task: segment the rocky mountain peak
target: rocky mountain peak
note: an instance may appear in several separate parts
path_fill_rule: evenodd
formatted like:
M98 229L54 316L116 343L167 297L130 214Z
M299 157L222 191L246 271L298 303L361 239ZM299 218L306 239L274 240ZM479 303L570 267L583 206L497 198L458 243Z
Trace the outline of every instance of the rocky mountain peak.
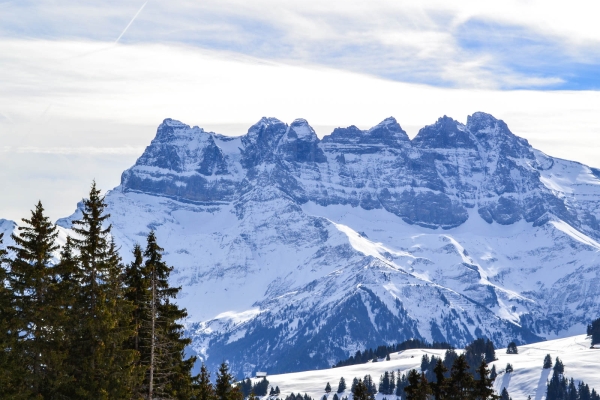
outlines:
M412 142L413 145L424 149L473 149L477 147L474 139L464 125L457 121L447 116L443 116L437 120L435 124L422 128Z

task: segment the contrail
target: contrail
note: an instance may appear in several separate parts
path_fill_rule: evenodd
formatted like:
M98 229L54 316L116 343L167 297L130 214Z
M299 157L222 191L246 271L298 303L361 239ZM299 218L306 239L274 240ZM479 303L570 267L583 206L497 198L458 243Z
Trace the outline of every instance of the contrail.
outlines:
M118 43L121 38L126 32L131 25L138 16L143 9L146 5L148 1L146 1L137 12L119 36L114 43L114 44Z

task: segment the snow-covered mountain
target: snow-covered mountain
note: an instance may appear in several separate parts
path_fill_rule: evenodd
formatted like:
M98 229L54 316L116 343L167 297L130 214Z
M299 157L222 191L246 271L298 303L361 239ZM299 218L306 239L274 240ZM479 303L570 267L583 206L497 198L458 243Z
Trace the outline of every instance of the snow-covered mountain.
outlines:
M116 240L128 250L153 228L166 252L166 258L175 268L173 282L184 287L179 302L189 310L192 347L212 368L225 359L240 377L265 369L271 373L324 368L362 348L399 342L412 337L449 342L459 347L482 335L503 346L512 340L523 343L583 332L583 326L600 313L600 171L577 163L549 157L512 133L504 122L484 113L474 113L464 125L446 116L421 130L412 141L392 117L365 132L355 127L339 128L320 140L306 121L299 119L288 125L274 118L263 118L241 137L226 137L167 118L159 127L156 136L133 167L123 173L121 184L106 195ZM58 222L67 229L78 212Z
M554 362L558 356L565 365L564 376L575 379L576 385L582 381L599 392L600 388L600 349L590 349L590 340L584 335L577 336L520 346L518 354L506 354L506 349L496 349L497 361L491 363L490 368L495 365L498 375L494 383L494 389L499 395L505 387L514 400L526 400L530 395L532 400L545 400L547 382L552 376L552 369L543 369L543 359L548 353ZM362 378L369 373L376 384L385 371L406 374L411 368L420 371L421 359L424 355L444 358L444 350L422 349L414 349L391 354L389 362L382 359L377 362L323 370L302 372L268 376L269 386L279 387L281 391L279 398L283 398L292 393L307 394L316 400L321 400L325 394L328 400L332 400L340 378L344 377L349 386L353 378ZM346 397L353 399L349 388L337 397ZM379 393L374 397L378 400L395 397ZM328 381L333 389L332 393L326 394L324 389ZM508 362L513 366L513 373L504 373ZM252 382L258 382L257 378ZM265 396L265 400L270 398Z

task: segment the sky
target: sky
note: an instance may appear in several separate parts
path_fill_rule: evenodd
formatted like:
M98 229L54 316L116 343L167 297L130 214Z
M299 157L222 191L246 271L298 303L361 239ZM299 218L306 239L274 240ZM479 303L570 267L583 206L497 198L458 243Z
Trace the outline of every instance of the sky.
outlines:
M42 200L52 220L71 214L94 178L104 191L119 185L121 172L132 165L155 135L157 125L165 118L173 118L220 133L239 136L263 116L276 117L288 123L305 117L322 137L338 126L356 125L365 129L392 115L411 136L444 114L463 122L473 112L484 111L504 120L514 133L529 140L533 146L553 156L571 159L599 168L600 130L600 29L592 1L409 1L389 1L203 0L138 1L0 0L0 189L0 218L17 220L25 216L38 200Z

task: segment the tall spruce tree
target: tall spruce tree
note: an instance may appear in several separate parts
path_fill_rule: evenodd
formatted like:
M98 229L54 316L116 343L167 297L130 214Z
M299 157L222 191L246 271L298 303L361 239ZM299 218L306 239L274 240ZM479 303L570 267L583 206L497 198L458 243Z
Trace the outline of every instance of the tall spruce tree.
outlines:
M147 365L148 371L147 378L148 394L150 399L154 396L182 399L189 399L193 393L193 380L191 373L196 357L185 359L184 349L191 341L183 336L183 325L177 322L186 317L187 313L185 309L181 309L171 301L181 289L180 287L170 287L168 280L170 273L173 269L162 260L163 249L157 244L155 233L151 231L147 238L147 246L144 252L145 263L144 268L149 286L149 292L150 300L147 308L150 314L147 318L147 328L149 332L148 348L142 357L142 361L148 360Z
M66 356L65 349L63 348L65 319L60 306L56 270L53 265L53 253L59 249L56 241L58 230L44 213L43 205L39 201L29 219L23 218L24 225L18 228L18 233L11 236L16 245L8 247L16 255L11 264L9 279L14 298L16 314L16 326L20 334L14 348L22 357L21 361L26 370L24 390L30 392L31 397L53 397L62 381L67 380L63 366Z
M224 362L222 362L217 373L215 385L215 396L216 400L242 400L242 394L239 388L232 386L234 379L232 375L230 374L228 365Z
M593 320L592 323L588 325L587 332L588 335L591 336L591 345L592 347L600 343L600 318Z
M196 394L196 400L215 400L215 391L210 379L210 373L204 364L202 364L198 378L198 382ZM254 396L250 389L252 399ZM250 386L251 388L252 383L250 381Z
M436 366L434 367L435 381L431 383L432 391L435 400L444 400L447 396L447 380L445 375L448 370L444 365L440 357L437 360Z
M451 371L449 382L448 399L455 400L461 400L470 398L473 385L473 377L469 372L469 366L463 353L454 361Z
M485 360L482 360L477 370L477 372L479 379L475 380L473 386L473 391L472 395L474 400L494 400L498 398L495 394L493 387L494 380L489 377L490 371L487 364Z
M90 191L89 198L83 200L82 219L73 222L73 230L77 236L71 239L72 245L77 254L75 258L76 265L74 277L78 285L72 312L72 324L69 363L74 381L66 387L64 395L79 399L89 398L100 399L131 399L136 375L136 351L127 348L126 342L134 333L134 327L131 321L133 306L125 297L125 291L123 283L123 268L115 246L110 237L111 226L106 224L109 217L105 212L106 204L94 182Z
M23 399L28 398L29 393L24 392L25 384L22 378L26 375L23 364L19 358L19 353L15 351L18 333L13 299L14 299L12 290L8 284L9 268L7 268L9 261L7 258L7 251L0 247L0 333L0 372L0 387L5 398L10 399ZM0 246L3 242L3 234L0 232Z
M341 393L345 391L346 389L346 383L344 377L341 377L338 385L337 392L337 393Z

